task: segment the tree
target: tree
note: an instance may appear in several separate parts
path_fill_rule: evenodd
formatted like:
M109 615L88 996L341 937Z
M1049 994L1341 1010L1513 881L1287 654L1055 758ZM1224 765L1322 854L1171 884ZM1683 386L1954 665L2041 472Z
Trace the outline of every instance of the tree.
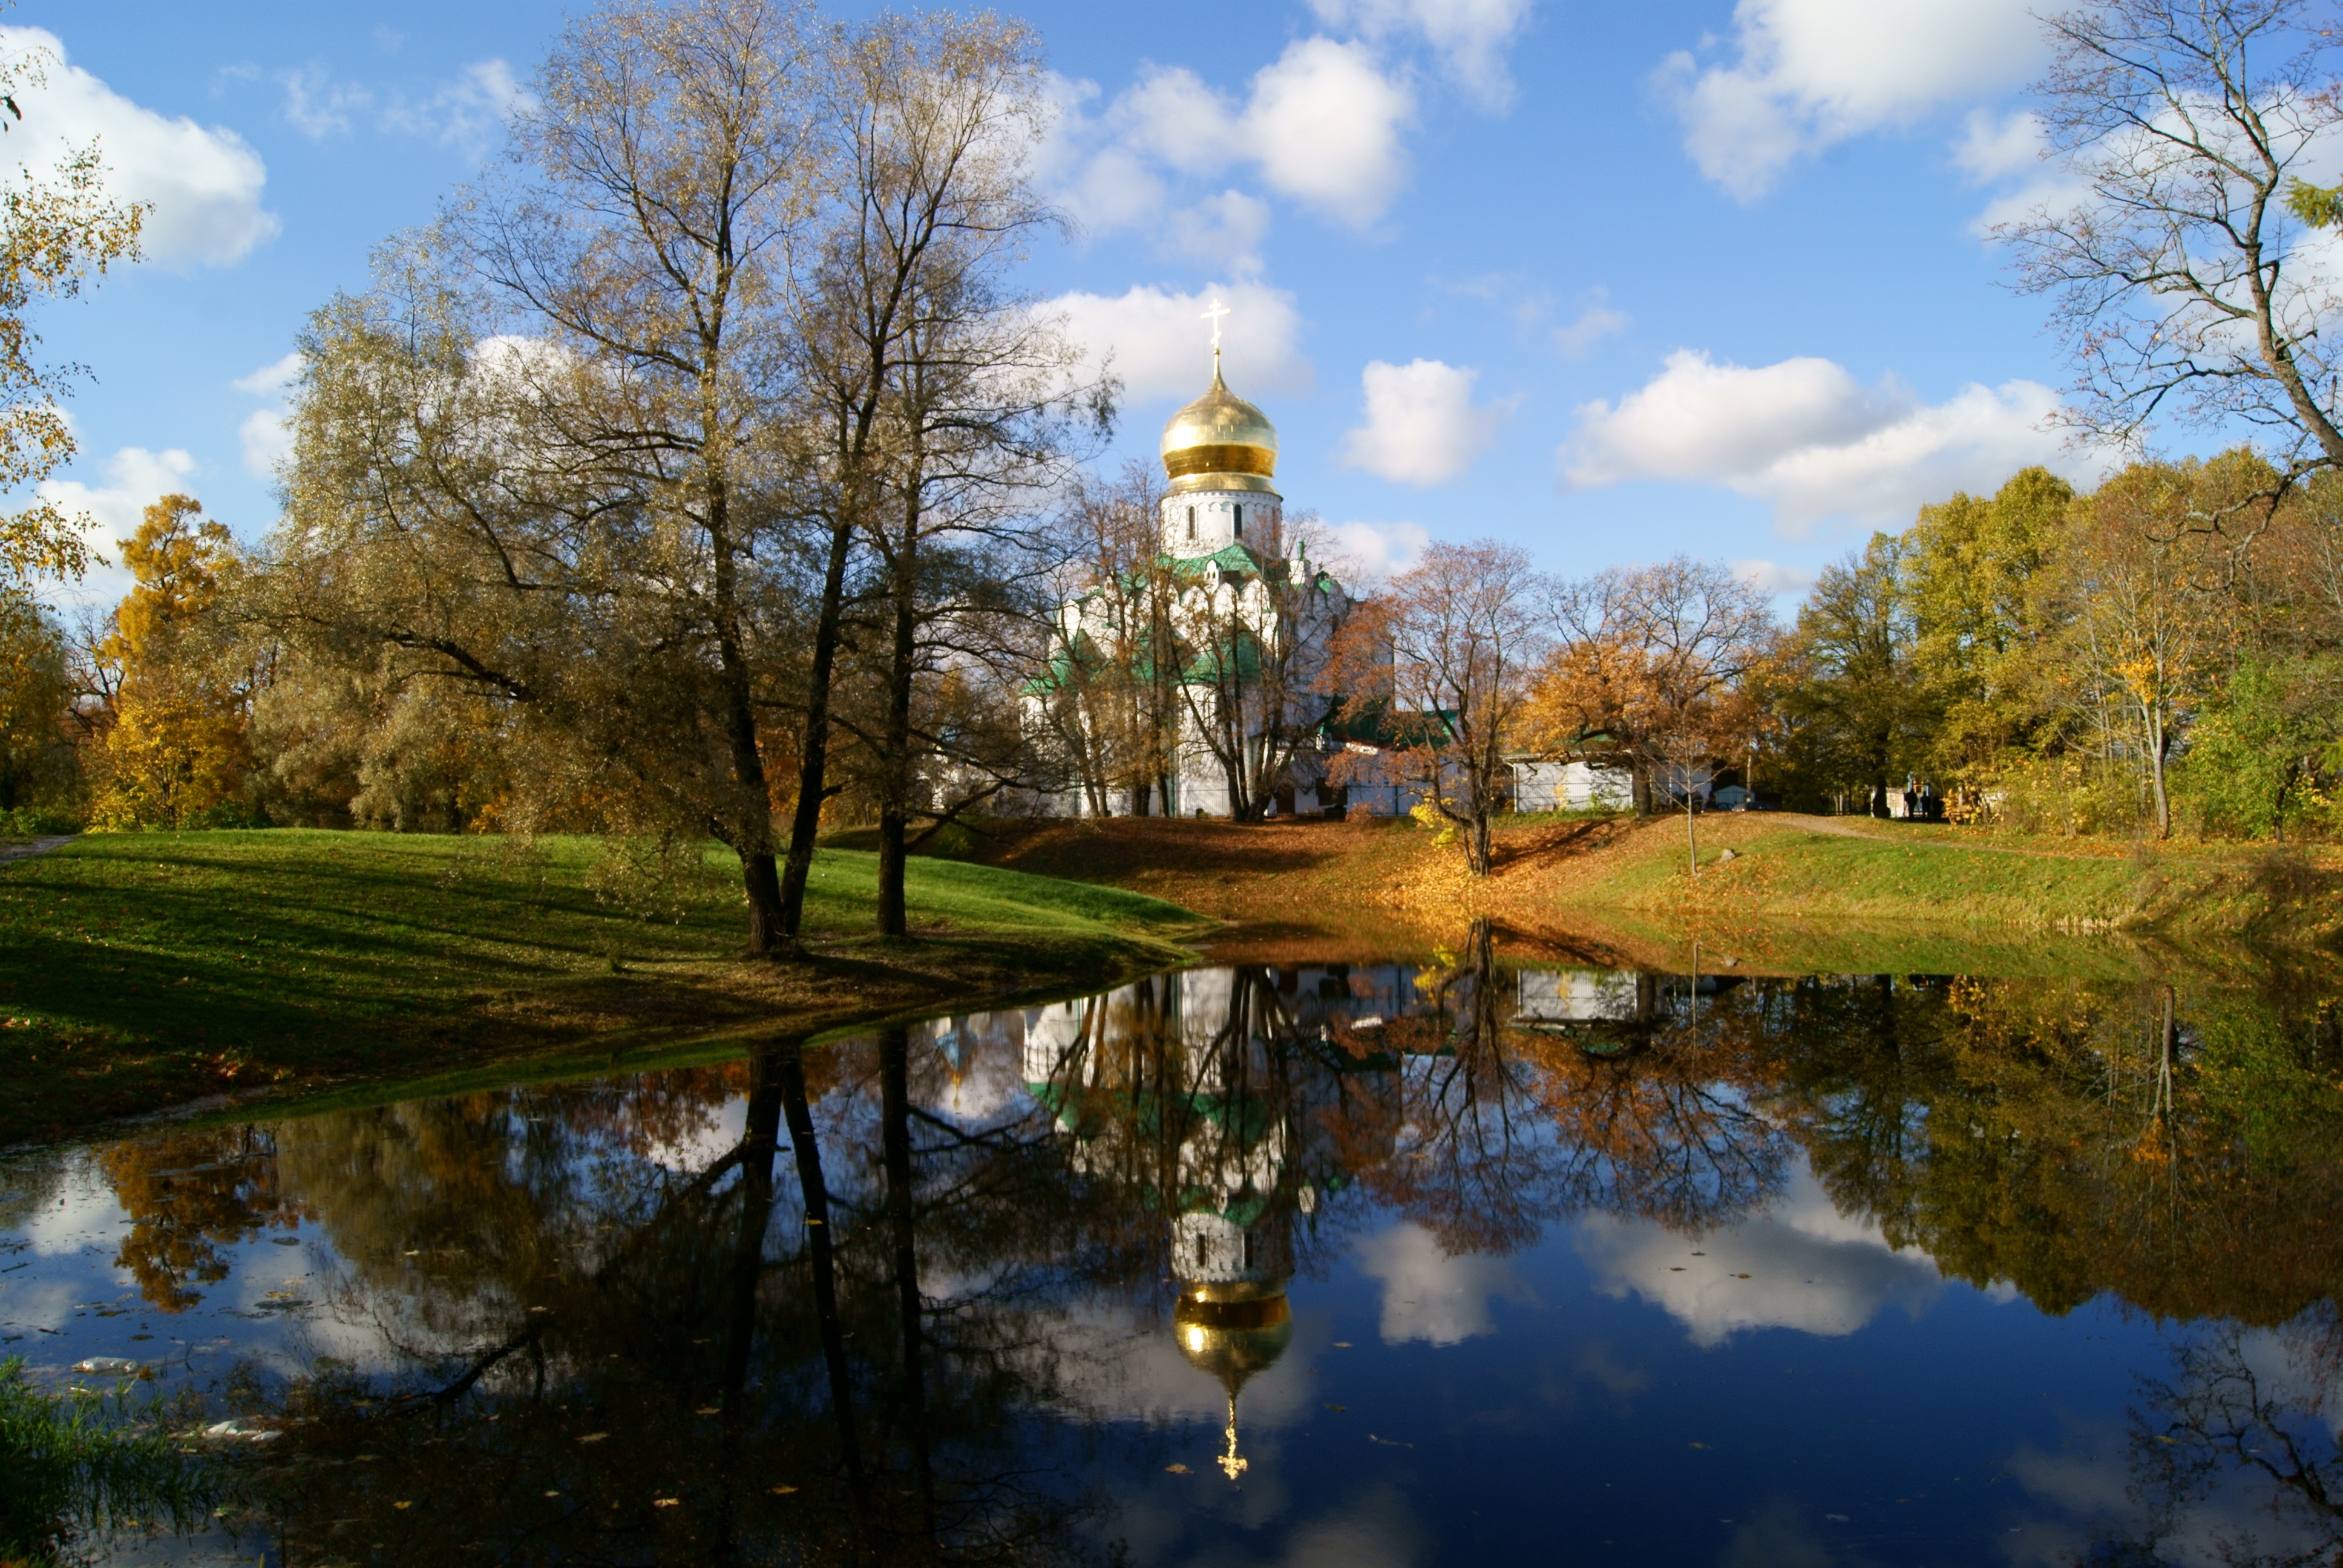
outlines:
M1836 779L1860 778L1882 801L1894 771L1918 758L1931 733L1931 707L1913 668L1915 627L1903 584L1905 548L1896 538L1876 533L1863 551L1824 569L1798 617L1792 641L1805 678L1785 698L1826 769Z
M752 954L784 949L765 723L793 649L782 436L793 368L791 248L812 215L818 181L805 125L820 87L793 8L762 0L654 5L628 0L572 21L537 78L537 104L515 120L512 170L457 202L436 230L387 249L367 297L338 299L316 315L307 332L287 522L277 542L268 616L300 648L385 676L460 686L517 718L533 765L514 770L540 819L719 839L739 860Z
M47 178L23 166L0 195L0 491L21 491L71 462L77 449L74 430L60 403L85 372L81 366L44 362L26 315L35 298L70 299L116 263L135 260L147 205L116 203L105 196L99 146L96 141L68 152ZM86 519L69 516L53 502L41 499L0 518L0 588L38 574L78 578L89 559L80 531ZM0 94L10 109L45 80L45 50L0 57Z
M1427 804L1463 833L1467 861L1474 876L1486 876L1492 868L1490 819L1510 795L1509 750L1517 741L1534 677L1550 647L1552 586L1520 548L1484 539L1467 546L1435 543L1366 610L1351 637L1353 669L1387 656L1389 674L1383 684L1353 675L1351 710L1362 718L1386 702L1383 718L1403 774L1421 782Z
M0 586L0 812L13 811L64 792L75 765L66 732L72 692L65 636L36 602L18 589Z
M99 740L93 819L108 827L186 826L209 819L242 797L254 765L245 729L254 684L249 668L238 669L237 649L221 618L225 578L234 566L235 544L223 524L201 518L202 506L193 498L175 493L147 507L135 537L119 544L136 585L116 613L112 631L96 652L116 673L111 715Z
M1694 868L1697 867L1694 809L1699 769L1747 746L1758 722L1745 680L1772 651L1775 626L1764 594L1721 565L1679 558L1653 567L1612 570L1564 588L1556 601L1562 642L1537 677L1528 729L1550 748L1598 748L1631 767L1637 812L1649 813L1654 784L1682 786Z
M880 19L845 36L839 51L841 90L859 109L848 306L867 311L871 279L887 278L898 294L895 334L878 347L877 472L863 481L869 504L855 518L876 569L871 590L879 693L859 733L874 763L879 809L877 928L881 935L905 934L904 875L909 824L921 810L920 774L976 776L976 789L950 788L947 817L1017 779L1018 755L963 742L1001 731L919 723L918 688L950 672L963 682L1004 668L1019 642L1003 635L1041 559L1031 505L1062 476L1075 425L1086 411L1101 430L1111 417L1111 400L1075 379L1080 349L1003 288L1003 277L1049 213L1032 188L1028 161L1044 129L1043 81L1033 34L1020 24L940 16Z
M2341 325L2323 266L2302 254L2303 225L2290 218L2284 197L2290 179L2343 117L2324 64L2328 36L2308 21L2306 0L2107 0L2056 15L2046 23L2058 55L2036 91L2051 150L2087 187L2066 211L2046 206L2003 227L2024 290L2051 297L2052 320L2077 366L2073 426L2092 440L2136 447L2154 420L2169 416L2205 427L2241 421L2269 433L2280 466L2269 489L2176 521L2246 545L2267 525L2274 498L2308 474L2343 465L2337 367L2328 347Z
M1902 584L1912 624L1911 668L1937 721L1930 754L1936 765L1953 776L1973 776L1998 765L2011 749L2034 741L2046 722L2046 684L2056 628L2047 618L2045 568L2063 540L2075 490L2046 469L2031 467L2012 477L1989 498L1957 493L1946 502L1926 505L1900 544Z
M1021 550L1020 499L1057 474L1069 417L1083 400L1102 422L1111 405L1071 377L1074 357L1052 326L1002 293L1001 278L1049 212L1031 189L1027 161L1042 130L1042 80L1033 35L1020 25L940 16L881 19L830 35L830 89L820 131L836 193L800 300L800 465L808 478L805 508L819 523L821 565L799 749L799 781L780 892L783 929L795 932L829 780L833 702L855 549L869 551L873 569L861 588L877 706L854 726L870 759L880 827L880 929L900 934L905 827L915 813L919 764L940 737L914 722L915 686L955 657L990 664L1001 649L993 615L1009 608L997 592L971 601L964 590L1028 581L1037 562L990 561L994 575L966 570L977 553ZM944 767L980 761L965 753Z

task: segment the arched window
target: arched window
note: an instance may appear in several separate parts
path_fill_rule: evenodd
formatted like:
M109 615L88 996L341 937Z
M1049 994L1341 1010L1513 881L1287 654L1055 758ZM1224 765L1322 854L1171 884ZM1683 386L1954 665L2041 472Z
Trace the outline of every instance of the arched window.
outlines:
M1243 519L1242 503L1233 507L1234 527L1234 532L1238 537L1242 537Z
M1192 541L1196 537L1196 510L1192 506L1186 508L1186 538Z

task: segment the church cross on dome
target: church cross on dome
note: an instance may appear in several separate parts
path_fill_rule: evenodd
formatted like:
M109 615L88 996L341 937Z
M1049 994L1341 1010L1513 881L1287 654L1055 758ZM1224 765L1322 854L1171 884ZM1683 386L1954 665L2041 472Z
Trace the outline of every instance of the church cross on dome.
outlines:
M1215 375L1219 372L1222 336L1221 320L1232 312L1215 297L1209 309L1200 314L1200 319L1211 320L1212 326L1212 346L1213 354Z

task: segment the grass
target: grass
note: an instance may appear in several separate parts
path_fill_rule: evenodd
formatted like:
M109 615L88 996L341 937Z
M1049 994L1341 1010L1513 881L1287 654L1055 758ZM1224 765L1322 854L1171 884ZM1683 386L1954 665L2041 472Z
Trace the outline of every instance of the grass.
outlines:
M13 1091L0 1105L0 1144L57 1137L101 1121L256 1084L314 1091L361 1080L411 1079L576 1049L588 1041L606 1055L738 1029L810 1030L931 1001L1105 979L1185 959L1178 941L1204 923L1184 910L1145 896L973 865L919 859L907 879L912 937L888 941L867 935L875 886L875 856L824 850L808 888L808 958L784 964L743 960L743 909L729 853L711 847L656 877L590 839L502 839L274 829L86 838L48 856L0 867L0 1056Z
M196 1468L161 1430L159 1411L133 1412L126 1391L46 1392L29 1382L21 1358L0 1362L0 1563L55 1564L67 1543L120 1526L133 1531L147 1524L186 1528L212 1500Z

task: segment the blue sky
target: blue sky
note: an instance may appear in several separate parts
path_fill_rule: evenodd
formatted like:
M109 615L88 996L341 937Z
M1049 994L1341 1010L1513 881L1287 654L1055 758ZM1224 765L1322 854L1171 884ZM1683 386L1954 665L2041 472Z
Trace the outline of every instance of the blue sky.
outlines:
M2096 468L2044 424L2068 377L2035 301L2012 295L1982 224L2045 187L2021 95L2041 52L2023 0L1775 0L1625 6L1541 0L1315 0L1149 6L1012 3L1043 37L1063 113L1040 168L1081 236L1039 249L1021 281L1113 361L1130 386L1115 456L1151 454L1163 417L1201 387L1210 365L1202 302L1226 299L1230 381L1278 421L1287 505L1318 509L1366 565L1403 562L1423 538L1512 539L1567 574L1684 552L1736 562L1787 593L1877 526L1901 526L1920 502L2042 460L2082 477ZM186 489L247 538L273 520L274 384L306 314L337 289L362 286L370 246L417 221L499 145L501 120L562 19L553 4L168 6L138 0L21 5L8 19L18 48L39 28L65 55L7 147L37 162L51 127L100 139L124 193L156 203L151 260L41 317L49 348L96 371L73 402L83 453L58 491L113 538L164 488ZM84 592L110 599L120 579L98 573Z

